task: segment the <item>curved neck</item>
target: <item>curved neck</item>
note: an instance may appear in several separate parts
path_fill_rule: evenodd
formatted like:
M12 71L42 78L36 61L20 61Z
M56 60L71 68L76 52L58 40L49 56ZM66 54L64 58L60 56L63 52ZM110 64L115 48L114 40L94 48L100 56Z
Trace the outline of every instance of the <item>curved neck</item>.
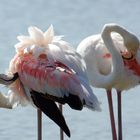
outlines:
M129 53L132 53L134 55L136 54L139 47L139 39L133 34L129 32L124 28L116 24L106 24L103 29L103 30L102 35L104 36L103 34L105 34L109 35L109 40L113 41L112 40L110 36L111 31L112 32L116 32L120 34L122 36L124 45Z
M125 29L118 25L114 24L108 24L104 25L102 33L102 35L107 34L111 35L109 34L112 32L116 32L120 34L123 38L124 42L126 42L126 40L128 37L129 35L130 37L130 32L129 32ZM112 39L111 38L111 40L112 40Z
M104 80L102 81L107 81L102 84L106 84L104 85L108 84L108 87L105 88L109 88L108 89L113 87L113 86L117 80L118 79L120 78L122 73L123 73L124 67L123 61L121 55L118 51L111 37L111 32L116 31L114 32L120 33L121 36L122 34L123 39L126 34L127 36L127 32L126 32L123 30L119 31L116 29L119 29L115 26L105 25L101 34L103 40L105 45L112 56L112 66L111 71L108 75L104 76Z

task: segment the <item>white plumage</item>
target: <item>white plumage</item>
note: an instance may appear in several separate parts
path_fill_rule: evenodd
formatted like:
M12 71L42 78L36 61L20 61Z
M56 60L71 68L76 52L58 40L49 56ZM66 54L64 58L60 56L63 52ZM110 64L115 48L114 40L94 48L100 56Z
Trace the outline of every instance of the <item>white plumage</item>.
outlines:
M92 86L100 88L104 88L107 90L107 94L109 103L110 115L112 128L113 140L117 140L116 131L114 117L112 101L111 89L114 88L117 90L118 102L118 135L118 140L122 140L122 136L121 107L121 91L124 90L132 88L140 84L140 58L139 41L137 37L133 34L129 32L124 28L116 24L106 24L103 28L101 35L96 35L88 37L81 42L77 48L77 52L81 54L85 61L87 66L87 71L88 77Z
M77 52L81 54L81 55L84 59L86 63L87 67L87 69L88 77L92 86L103 88L110 89L114 87L115 88L119 90L122 90L131 88L139 84L140 79L139 78L134 72L127 67L124 66L124 64L121 52L127 52L129 51L127 46L126 46L124 41L122 37L131 34L132 37L132 34L130 33L127 35L127 30L122 36L120 35L123 28L117 25L112 24L108 24L104 26L104 27L101 35L96 35L88 37L81 42L77 48ZM135 45L129 45L131 49L135 50L136 59L139 65L140 63L140 56L139 43L138 39L133 37L133 38L130 44L137 44ZM110 40L110 35L113 42L114 43L110 45L106 45L104 41L109 42ZM107 40L102 39L103 35L106 39ZM94 80L94 77L96 77L96 80ZM114 78L113 80L110 78ZM115 83L112 82L115 81ZM104 33L107 32L109 33ZM116 32L118 33L113 33ZM115 67L114 65L115 62Z

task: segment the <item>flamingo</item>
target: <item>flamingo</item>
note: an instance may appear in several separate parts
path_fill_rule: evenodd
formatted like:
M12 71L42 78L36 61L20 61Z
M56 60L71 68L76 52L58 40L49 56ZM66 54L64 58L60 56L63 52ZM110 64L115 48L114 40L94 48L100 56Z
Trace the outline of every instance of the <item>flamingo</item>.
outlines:
M86 63L87 67L87 72L89 80L91 85L95 87L102 88L106 89L107 93L108 100L110 112L111 125L112 129L112 134L113 140L117 139L114 117L112 101L112 96L111 92L112 88L115 88L117 92L118 108L118 140L122 140L122 126L121 105L121 94L123 90L127 90L136 86L139 85L140 81L140 58L139 41L137 37L132 33L126 30L125 28L114 23L109 23L111 24L105 24L102 30L101 34L90 36L86 38L79 44L77 48L77 52L83 57Z
M16 50L16 54L10 62L9 70L7 75L2 75L0 79L0 83L6 85L10 88L9 93L9 100L12 104L16 103L17 104L25 105L30 103L31 104L39 109L43 112L51 119L70 137L70 132L68 127L62 114L55 103L56 102L63 104L67 103L72 109L78 110L82 110L83 106L93 110L101 111L100 103L89 85L88 79L86 73L86 66L82 58L67 42L63 41L61 36L55 36L52 24L46 32L41 31L39 28L33 26L28 28L29 36L18 36L19 43L15 45ZM13 75L11 79L9 78Z

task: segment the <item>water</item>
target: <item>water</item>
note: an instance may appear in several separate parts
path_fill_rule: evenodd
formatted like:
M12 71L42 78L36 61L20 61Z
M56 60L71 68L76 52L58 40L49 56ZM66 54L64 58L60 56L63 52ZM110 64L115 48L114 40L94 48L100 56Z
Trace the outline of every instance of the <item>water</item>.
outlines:
M16 0L8 1L10 0L1 0L0 7L0 66L0 72L5 72L8 67L10 59L12 58L15 53L13 46L17 41L16 36L22 34L27 34L27 27L33 25L37 26L45 31L49 26L49 25L53 23L56 34L61 35L65 35L65 40L71 43L75 48L81 40L86 37L93 34L100 33L102 27L105 23L114 22L118 23L124 26L134 33L140 38L140 25L139 27L140 19L140 15L139 17L140 9L139 7L140 3L138 0L126 0L128 1L120 0L115 1L109 0L70 0L53 0L49 1L43 0L26 0L22 1ZM64 112L65 117L71 131L71 140L89 140L94 139L103 140L107 140L111 139L111 133L109 121L107 99L104 90L93 89L96 94L102 103L102 107L103 111L101 113L97 112L93 112L86 109L80 112L72 110L67 106L65 107ZM24 108L20 107L13 110L0 109L0 140L34 140L37 138L36 121L36 111L33 107L29 106ZM140 136L140 101L139 103L140 96L139 92L140 88L138 87L123 94L123 128L124 140L139 140ZM55 140L59 140L59 128L49 119L44 115L43 118L43 139ZM117 115L116 108L116 102L114 102L115 111L115 115ZM114 94L114 100L116 99L115 92ZM7 92L2 87L1 90ZM65 140L70 139L67 137L65 137Z

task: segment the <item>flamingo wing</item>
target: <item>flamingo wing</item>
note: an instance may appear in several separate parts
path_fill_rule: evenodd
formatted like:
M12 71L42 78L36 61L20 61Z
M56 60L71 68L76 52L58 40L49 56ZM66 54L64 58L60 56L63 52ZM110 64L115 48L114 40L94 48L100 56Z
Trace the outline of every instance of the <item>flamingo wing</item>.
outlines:
M20 79L24 86L30 90L28 91L32 91L33 90L39 93L41 93L52 100L56 101L63 104L66 103L67 103L74 109L82 110L84 103L80 97L80 93L83 92L83 89L80 83L80 81L73 70L69 68L64 64L60 62L56 61L51 63L49 61L40 59L41 60L38 60L30 58L30 59L21 62L19 67L19 71L18 71Z

